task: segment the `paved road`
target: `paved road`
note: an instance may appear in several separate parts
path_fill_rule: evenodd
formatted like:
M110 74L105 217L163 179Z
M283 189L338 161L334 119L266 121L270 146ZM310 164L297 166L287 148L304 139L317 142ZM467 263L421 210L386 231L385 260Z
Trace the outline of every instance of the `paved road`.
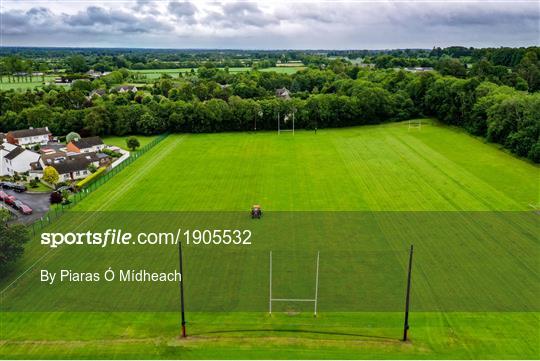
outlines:
M31 207L34 212L30 215L22 215L19 211L15 210L12 207L5 205L9 208L14 211L14 213L18 215L18 219L24 223L30 223L40 218L49 210L50 204L49 198L51 194L47 193L32 193L28 192L22 193L18 193L11 190L4 190L7 194L15 196L19 200Z

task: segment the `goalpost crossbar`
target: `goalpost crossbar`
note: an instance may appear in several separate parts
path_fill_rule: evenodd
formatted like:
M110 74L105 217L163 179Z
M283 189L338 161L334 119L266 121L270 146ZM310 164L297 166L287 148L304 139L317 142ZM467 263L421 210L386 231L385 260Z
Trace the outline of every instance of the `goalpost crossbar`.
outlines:
M320 251L317 252L316 265L315 288L315 297L312 299L285 298L273 298L272 293L272 251L270 251L269 258L269 314L272 314L272 302L314 302L314 316L317 316L318 304L318 298L319 276L319 265Z

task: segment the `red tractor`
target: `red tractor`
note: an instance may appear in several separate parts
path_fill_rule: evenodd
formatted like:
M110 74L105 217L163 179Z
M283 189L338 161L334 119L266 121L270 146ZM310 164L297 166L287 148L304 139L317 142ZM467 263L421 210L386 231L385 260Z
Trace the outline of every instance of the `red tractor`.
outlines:
M253 205L251 211L251 215L252 219L256 219L254 218L260 219L262 215L262 210L260 206L261 205Z

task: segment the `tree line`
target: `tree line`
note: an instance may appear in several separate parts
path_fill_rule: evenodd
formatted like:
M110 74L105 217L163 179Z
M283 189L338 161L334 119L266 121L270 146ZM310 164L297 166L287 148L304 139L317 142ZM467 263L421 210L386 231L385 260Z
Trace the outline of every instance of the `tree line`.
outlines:
M164 132L206 132L276 130L278 114L282 120L294 113L296 126L304 129L351 126L404 120L422 116L432 116L447 124L462 127L473 134L502 145L516 154L540 163L540 92L533 93L493 82L480 76L463 78L432 72L414 73L389 69L365 69L336 58L324 69L307 69L291 75L272 72L251 71L242 73L230 73L225 70L212 67L203 67L196 73L188 73L177 77L165 76L135 92L118 92L112 83L124 81L130 77L130 71L118 71L110 76L119 78L108 83L102 79L75 82L71 88L51 86L24 93L9 91L0 92L0 131L23 128L48 126L54 134L63 135L75 130L84 136L95 135L157 134ZM275 91L284 87L291 91L292 98L287 100L277 97ZM96 87L107 91L103 96L89 96Z

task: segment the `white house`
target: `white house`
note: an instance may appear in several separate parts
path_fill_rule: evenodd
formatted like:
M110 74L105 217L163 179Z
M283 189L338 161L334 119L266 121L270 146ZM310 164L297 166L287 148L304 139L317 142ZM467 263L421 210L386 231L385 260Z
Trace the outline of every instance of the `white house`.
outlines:
M52 136L51 132L49 131L47 127L42 128L32 128L20 130L11 131L6 134L6 138L9 143L22 146L45 145L48 143Z
M3 143L0 146L0 176L6 176L4 175L12 176L16 173L23 173L31 170L31 163L36 162L41 157L38 153L31 151L19 146L8 143Z
M92 152L90 153L73 153L57 152L50 154L42 154L38 161L32 164L32 169L30 172L30 176L40 178L43 176L43 171L45 167L50 166L56 169L59 174L59 181L67 181L83 179L92 173L87 169L91 164L97 167L105 166L109 164L111 158L105 154Z
M122 85L124 86L119 86L114 89L117 91L119 92L117 93L122 93L131 92L135 93L139 90L138 89L136 86L130 85Z

